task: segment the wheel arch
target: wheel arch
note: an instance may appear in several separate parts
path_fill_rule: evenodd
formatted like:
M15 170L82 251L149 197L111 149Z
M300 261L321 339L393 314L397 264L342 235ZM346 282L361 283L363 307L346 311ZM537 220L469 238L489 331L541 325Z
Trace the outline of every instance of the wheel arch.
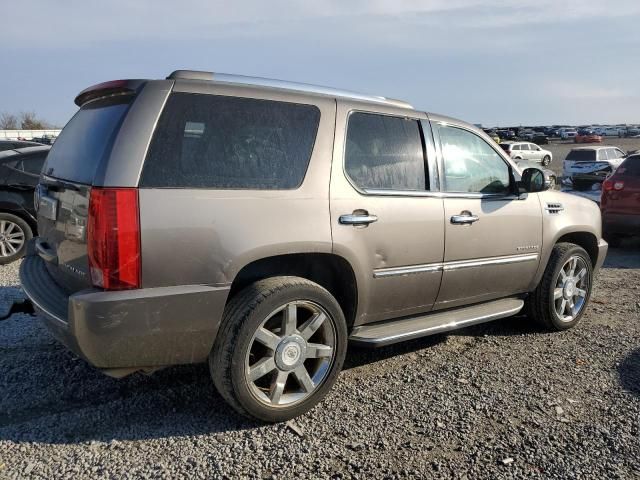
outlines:
M355 320L358 303L358 290L355 272L349 262L341 256L330 253L291 253L257 259L243 266L234 277L227 299L227 303L239 292L248 285L256 281L275 276L297 276L313 281L329 291L336 298L342 309L350 332Z

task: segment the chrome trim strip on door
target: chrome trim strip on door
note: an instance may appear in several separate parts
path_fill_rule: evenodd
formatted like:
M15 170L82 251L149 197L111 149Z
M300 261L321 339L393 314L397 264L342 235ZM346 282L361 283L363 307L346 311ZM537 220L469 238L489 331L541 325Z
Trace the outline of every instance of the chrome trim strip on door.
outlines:
M398 276L421 273L434 272L442 270L442 263L437 263L435 264L430 264L418 265L395 268L390 268L380 269L374 270L373 278L381 278L393 276Z
M400 276L412 274L425 273L440 271L447 271L491 265L499 265L524 262L538 260L540 254L522 254L494 257L482 258L473 260L453 261L448 262L386 268L374 270L373 274L374 278L382 278L394 276Z
M537 260L539 256L536 252L536 254L529 254L513 255L472 260L457 261L447 262L443 264L443 268L445 271L491 265L496 265L518 263Z

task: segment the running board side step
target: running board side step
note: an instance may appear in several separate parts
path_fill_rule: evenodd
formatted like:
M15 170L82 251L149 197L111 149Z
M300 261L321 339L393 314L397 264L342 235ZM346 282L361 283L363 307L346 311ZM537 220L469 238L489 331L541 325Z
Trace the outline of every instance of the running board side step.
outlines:
M355 327L349 339L355 345L370 347L379 347L421 337L432 335L494 320L514 315L521 311L524 305L524 300L516 298L506 298L476 305L435 312L420 316L387 321Z

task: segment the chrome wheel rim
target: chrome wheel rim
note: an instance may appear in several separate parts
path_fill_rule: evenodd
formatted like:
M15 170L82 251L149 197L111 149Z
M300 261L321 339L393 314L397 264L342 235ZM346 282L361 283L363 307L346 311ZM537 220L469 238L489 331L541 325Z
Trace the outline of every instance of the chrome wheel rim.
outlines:
M245 359L245 376L249 389L256 399L271 407L288 407L301 402L310 397L320 386L328 376L335 357L336 337L336 329L333 320L324 308L312 301L301 300L287 303L272 312L261 324L252 337Z
M556 314L561 321L566 322L571 322L579 315L585 306L590 284L589 271L585 260L581 256L575 255L568 259L560 270L553 293L553 299Z
M0 223L0 255L3 257L8 257L17 254L22 248L25 242L25 233L19 225L9 220L2 220Z

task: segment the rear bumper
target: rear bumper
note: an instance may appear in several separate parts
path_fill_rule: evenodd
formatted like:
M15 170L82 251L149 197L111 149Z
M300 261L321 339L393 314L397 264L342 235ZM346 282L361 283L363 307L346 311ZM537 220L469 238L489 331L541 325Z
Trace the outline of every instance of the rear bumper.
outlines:
M213 345L230 287L214 287L202 285L150 288L134 290L108 292L95 289L85 290L69 295L56 284L47 271L45 263L39 256L28 254L24 259L20 268L20 280L25 293L42 316L47 326L57 339L75 353L97 368L106 369L142 367L154 367L205 361Z
M636 214L616 214L603 212L603 230L608 233L623 234L635 235L640 234L640 215Z

